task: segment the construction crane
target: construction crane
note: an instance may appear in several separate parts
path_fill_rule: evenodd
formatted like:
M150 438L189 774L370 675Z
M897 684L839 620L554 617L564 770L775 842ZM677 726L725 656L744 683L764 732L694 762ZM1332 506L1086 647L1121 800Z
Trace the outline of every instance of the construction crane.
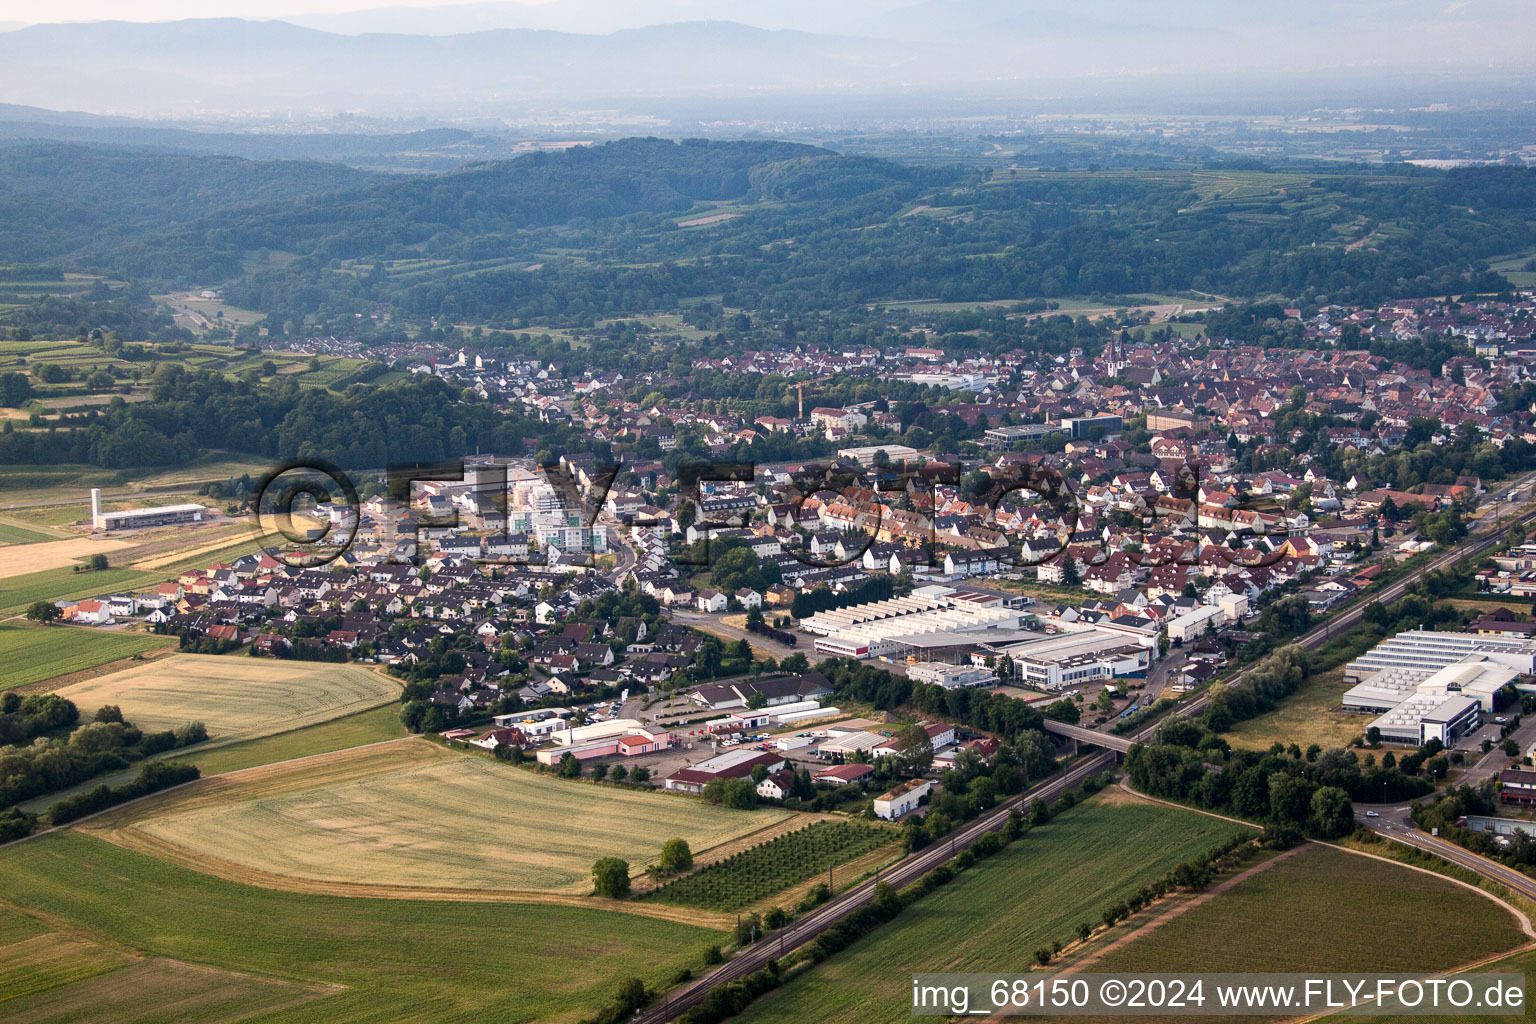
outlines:
M797 389L798 397L798 412L797 419L804 420L804 386L811 385L832 380L835 375L828 375L813 379L799 382L795 385Z

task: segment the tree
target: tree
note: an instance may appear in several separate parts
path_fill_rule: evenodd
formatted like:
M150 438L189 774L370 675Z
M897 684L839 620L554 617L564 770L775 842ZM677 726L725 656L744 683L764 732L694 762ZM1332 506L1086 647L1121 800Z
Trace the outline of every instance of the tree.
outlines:
M89 568L93 571L105 571L109 566L108 557L102 553L91 554L89 561Z
M697 509L692 501L685 499L680 506L675 517L680 531L686 533L687 529L696 521Z
M582 771L580 762L571 753L567 752L560 758L558 773L562 778L576 778L580 776Z
M628 896L630 891L630 873L628 861L613 857L604 857L595 862L592 869L593 884L596 895L613 899L622 899Z
M692 866L693 860L689 845L683 838L672 838L663 843L657 865L665 872L674 872L686 870Z
M1332 786L1323 786L1314 793L1311 800L1313 832L1320 837L1329 839L1340 838L1353 830L1354 826L1352 803L1343 789Z
M1372 725L1366 730L1365 737L1368 744L1373 747L1379 746L1381 742L1382 734L1379 727Z
M1065 587L1076 587L1081 584L1082 578L1075 558L1069 555L1063 557L1062 566L1062 582Z
M1516 741L1511 738L1506 738L1500 745L1502 752L1507 756L1513 758L1519 756L1519 747Z
M932 743L925 729L920 725L913 723L900 730L895 737L895 757L902 770L909 774L919 774L926 771L932 766L933 752Z
M42 623L46 625L59 618L61 613L58 607L51 602L39 600L33 603L28 609L26 617L30 620Z

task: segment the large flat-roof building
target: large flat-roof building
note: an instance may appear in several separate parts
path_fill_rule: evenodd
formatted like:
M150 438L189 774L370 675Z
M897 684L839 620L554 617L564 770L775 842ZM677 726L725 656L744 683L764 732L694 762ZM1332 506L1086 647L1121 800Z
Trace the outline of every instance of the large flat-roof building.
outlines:
M91 493L91 508L93 528L104 531L143 528L201 521L207 510L205 506L191 503L129 509L112 512L103 512L101 504L101 493L99 488L92 488Z
M917 594L822 612L802 621L799 628L820 637L815 643L817 653L860 658L887 656L905 650L918 638L934 634L953 633L979 634L989 630L1017 630L1021 612L1007 607L1001 598L959 590ZM979 637L969 642L985 642Z
M1386 740L1420 746L1431 739L1438 739L1449 748L1462 736L1478 728L1481 720L1479 702L1474 698L1446 693L1416 693L1372 723Z
M1536 640L1528 638L1417 630L1404 632L1384 641L1345 667L1344 676L1346 682L1357 683L1387 669L1420 669L1434 672L1461 661L1471 655L1483 655L1527 674L1536 669Z
M1040 638L1005 647L1004 653L1013 660L1020 680L1032 687L1045 690L1060 690L1074 685L1107 679L1144 674L1151 667L1155 648L1123 633L1095 628L1070 633L1042 634Z

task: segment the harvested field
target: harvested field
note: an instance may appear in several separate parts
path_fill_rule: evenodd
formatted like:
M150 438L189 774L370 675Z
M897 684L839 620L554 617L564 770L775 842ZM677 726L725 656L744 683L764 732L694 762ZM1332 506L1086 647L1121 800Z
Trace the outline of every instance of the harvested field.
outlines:
M128 541L82 537L62 540L45 540L22 545L7 545L0 548L0 579L69 566L89 558L93 554L109 554L129 546Z
M603 855L625 858L635 874L654 861L664 840L679 836L700 852L781 822L789 811L739 812L673 796L569 781L454 752L420 740L403 740L220 776L90 823L114 841L232 878L259 873L263 884L310 883L417 888L584 894L590 891L590 865Z
M223 1024L252 1015L265 1024L431 1024L487 1020L573 1024L607 1004L619 979L633 975L656 987L684 965L698 971L702 949L725 938L716 930L585 906L345 898L284 892L233 883L156 860L68 829L0 850L0 939L3 964L15 965L17 945L42 931L54 931L79 945L51 953L51 979L33 970L0 980L0 1020Z
M177 654L69 686L57 691L84 709L93 709L108 703L119 705L128 719L147 731L171 728L188 721L203 721L212 741L241 740L270 735L319 723L388 703L398 698L400 686L392 680L363 666L259 659L246 657Z

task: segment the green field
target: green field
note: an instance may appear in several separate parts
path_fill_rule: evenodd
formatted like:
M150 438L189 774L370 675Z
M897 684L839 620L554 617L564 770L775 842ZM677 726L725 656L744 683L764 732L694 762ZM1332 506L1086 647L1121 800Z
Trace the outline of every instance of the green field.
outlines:
M391 704L327 722L279 734L213 748L175 757L175 761L196 764L204 776L219 774L403 737L406 731L400 721L398 704Z
M1353 739L1362 735L1375 717L1338 711L1342 695L1350 686L1343 682L1343 666L1325 672L1315 673L1304 680L1296 692L1282 700L1275 710L1237 724L1224 735L1233 747L1254 750L1266 750L1276 741L1286 744L1297 743L1304 749L1314 743L1326 748L1347 746Z
M718 932L652 918L569 906L388 900L310 896L240 885L170 865L68 830L0 850L0 905L43 916L17 924L13 914L0 915L0 940L13 940L0 956L0 1019L127 1020L223 1024L260 1007L262 1024L369 1024L387 1022L569 1022L589 1014L609 999L619 979L636 975L657 986L681 966L699 967L703 947L723 940ZM145 972L154 966L166 976L156 984L125 971ZM43 922L51 928L28 937Z
M1104 908L1125 898L1179 864L1223 842L1237 827L1212 817L1165 806L1130 802L1117 794L1106 794L1060 815L907 908L901 917L753 1004L737 1021L860 1024L877 1021L904 1022L911 1019L911 975L921 972L1023 971L1033 962L1032 951L1055 940L1067 941L1078 922L1097 922Z
M723 911L740 910L848 861L895 841L897 835L890 829L860 823L822 821L723 859L655 890L648 897L660 902Z
M1436 876L1329 847L1311 845L1099 959L1091 969L1097 972L1174 972L1198 962L1201 970L1217 972L1357 971L1418 973L1439 971L1521 945L1525 936L1512 916L1487 898ZM1327 917L1345 927L1318 927L1320 908L1327 908Z
M0 520L0 544L11 545L33 543L58 538L51 534L9 523Z
M0 623L0 691L93 667L148 651L176 646L176 639L149 635L99 631L86 628L62 626L40 626L10 621Z
M111 568L100 571L77 573L67 566L0 579L0 613L21 611L36 601L84 598L124 590L141 589L165 580L164 575L125 568Z

